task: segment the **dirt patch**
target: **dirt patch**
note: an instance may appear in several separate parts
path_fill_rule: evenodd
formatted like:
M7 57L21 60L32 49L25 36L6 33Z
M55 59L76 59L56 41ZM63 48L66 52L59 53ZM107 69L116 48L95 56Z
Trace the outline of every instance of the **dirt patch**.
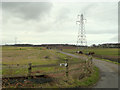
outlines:
M27 86L25 87L32 86L35 84L42 84L46 83L53 82L54 78L51 77L47 75L40 75L38 76L24 77L15 77L3 78L2 81L2 86L5 87L9 87L14 86L15 88L18 87L24 87Z

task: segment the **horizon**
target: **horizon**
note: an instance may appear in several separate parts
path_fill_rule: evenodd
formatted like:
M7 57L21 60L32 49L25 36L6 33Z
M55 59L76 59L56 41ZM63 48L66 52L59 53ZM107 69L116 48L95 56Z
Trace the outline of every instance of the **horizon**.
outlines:
M59 45L61 44L61 45L74 45L77 46L77 44L74 43L73 44L68 44L68 43L41 43L41 44L32 44L32 43L17 43L17 44L14 43L13 44L8 44L6 43L6 44L2 44L2 45L22 45L22 44L25 44L26 45L28 44L28 45L55 45L55 44L58 44ZM95 45L102 45L102 44L119 44L119 42L116 43L100 43L100 44L95 44ZM94 44L91 44L91 45L87 45L87 46L91 46L94 45ZM1 45L1 44L0 44Z

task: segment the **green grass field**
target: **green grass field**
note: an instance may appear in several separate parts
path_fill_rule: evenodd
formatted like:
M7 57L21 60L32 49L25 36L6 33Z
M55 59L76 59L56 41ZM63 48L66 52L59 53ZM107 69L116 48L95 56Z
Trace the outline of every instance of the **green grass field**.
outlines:
M55 73L54 72L56 73L51 75L53 77L57 77L61 78L61 80L57 80L57 82L54 82L54 85L48 84L50 83L44 84L34 84L34 87L40 87L38 86L45 87L75 87L80 86L80 87L84 86L86 87L97 81L98 76L95 72L99 73L95 70L93 70L93 65L91 68L87 69L88 67L87 63L89 63L90 62L85 62L84 60L72 57L59 53L57 50L53 49L49 50L44 47L19 47L6 46L2 47L2 73L3 77L10 76L17 76L28 75L28 65L30 63L32 63L32 65L45 65L52 64L56 64L59 66L53 67L42 67L32 68L32 72L40 71L41 73L38 74L42 74L51 72ZM59 65L60 63L64 63L66 58L68 58L68 63L70 63L77 62L77 63L69 66L69 70L74 69L75 70L71 71L68 73L70 73L69 77L70 76L72 81L66 83L65 72L66 68L64 66L60 67ZM89 79L84 79L86 80L82 83L82 81L74 78L80 77L78 76L82 74L84 73L84 77ZM89 81L90 78L95 79L91 84ZM7 87L12 87L10 83L8 86L4 86ZM59 73L60 70L63 70L64 72ZM88 73L90 69L91 73L91 74ZM38 73L32 73L35 75ZM65 83L65 85L64 85L60 83ZM76 71L73 71L76 70L77 70L77 74ZM89 75L91 75L91 77L90 77ZM23 86L26 87L28 86ZM25 67L26 65L27 67ZM85 73L84 71L85 69ZM89 76L89 78L87 77ZM89 83L86 83L87 82ZM14 85L13 86L14 88Z
M116 62L120 62L120 51L119 53L120 49L116 48L86 48L82 50L84 54L88 52L95 52L95 54L93 56L103 59L107 59L114 62L115 61ZM63 49L64 52L73 53L71 54L76 54L79 55L76 53L77 49ZM79 50L81 50L80 48Z
M68 56L65 55L57 52L56 50L49 50L43 47L4 47L2 49L2 57L3 71L3 75L12 75L10 76L17 75L26 75L28 73L27 68L24 68L24 65L29 65L27 64L32 63L32 65L43 65L52 64L56 64L60 65L58 64L63 63L65 62L65 58L69 58L69 62L74 62L81 61L82 63L82 60ZM56 68L52 67L48 67L44 68L44 67L42 68L33 68L32 71L39 70L47 72L48 71L55 71ZM23 65L23 68L19 69L21 68L5 68L9 66L6 65L18 65L16 64ZM62 69L59 67L57 67L57 69ZM21 50L19 49L21 48Z
M69 58L70 57L63 54L59 53L58 54L56 50L48 50L42 47L4 47L2 49L2 64L25 64L32 63L34 65L38 65L36 64L40 65L47 64L51 64L63 62L65 58ZM79 59L73 58L71 59L73 60L77 60ZM69 59L70 61L72 60L70 59ZM21 48L21 50L19 49Z
M117 48L86 48L82 50L84 51L82 52L86 53L92 51L90 52L95 52L96 55L109 55L112 56L110 55L114 56L118 56L119 53L118 52L119 49ZM67 52L74 53L78 50L76 49L64 49L63 51Z
M89 62L85 62L85 60L80 59L72 57L59 53L57 50L53 49L49 50L44 47L19 47L6 46L2 47L2 73L3 77L10 76L8 77L15 76L27 76L28 74L28 64L31 63L33 64L31 65L45 65L52 64L56 64L59 66L51 67L42 67L32 68L32 75L43 74L51 72L54 72L49 74L48 75L54 78L58 78L57 80L55 79L53 83L52 81L53 84L49 83L41 84L31 83L32 86L27 85L29 84L23 83L22 82L22 87L41 87L46 88L50 87L51 88L56 87L54 88L63 87L87 87L93 84L97 81L99 76L98 74L98 70L95 69L93 65L92 64L89 68ZM65 72L66 68L64 66L60 67L59 65L60 63L64 63L66 58L68 59L69 67L69 82L66 82L67 78L66 79ZM3 83L3 86L6 87L13 88L17 87L21 87L21 83L19 86L18 82L14 85L15 84L10 84L9 81L5 80L6 81L2 81L7 83L7 87L5 83ZM83 79L78 79L82 74L84 77ZM37 71L39 71L42 73L33 73ZM71 63L76 63L74 64L69 64ZM63 72L58 72L62 70ZM92 83L91 81L92 79ZM89 73L90 72L92 73ZM87 79L84 79L85 78Z

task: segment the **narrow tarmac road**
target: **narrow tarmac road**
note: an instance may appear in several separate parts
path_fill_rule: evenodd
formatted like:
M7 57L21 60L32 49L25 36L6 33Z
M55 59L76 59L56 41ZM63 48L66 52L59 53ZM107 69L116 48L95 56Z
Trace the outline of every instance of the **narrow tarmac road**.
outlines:
M100 79L97 83L93 88L119 88L118 83L118 76L120 79L120 73L118 68L120 67L119 65L113 63L100 60L96 59L93 58L93 62L95 65L96 66L100 69ZM84 59L87 57L83 56L79 56L72 54L60 51L59 52L73 57L80 58L84 58Z

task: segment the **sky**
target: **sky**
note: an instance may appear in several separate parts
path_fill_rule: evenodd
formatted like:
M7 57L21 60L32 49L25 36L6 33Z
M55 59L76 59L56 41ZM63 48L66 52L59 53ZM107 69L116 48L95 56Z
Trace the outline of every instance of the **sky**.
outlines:
M83 13L84 17L86 20L85 24L85 28L87 43L89 45L95 44L110 43L114 43L118 42L118 3L116 2L58 2L60 3L56 2L50 1L52 2L3 2L2 5L1 10L2 8L2 35L0 35L0 38L2 38L2 42L0 44L13 44L15 43L15 39L16 37L17 44L64 44L76 44L77 42L78 29L78 25L76 25L76 21L78 20L77 15ZM1 6L1 2L0 5Z

